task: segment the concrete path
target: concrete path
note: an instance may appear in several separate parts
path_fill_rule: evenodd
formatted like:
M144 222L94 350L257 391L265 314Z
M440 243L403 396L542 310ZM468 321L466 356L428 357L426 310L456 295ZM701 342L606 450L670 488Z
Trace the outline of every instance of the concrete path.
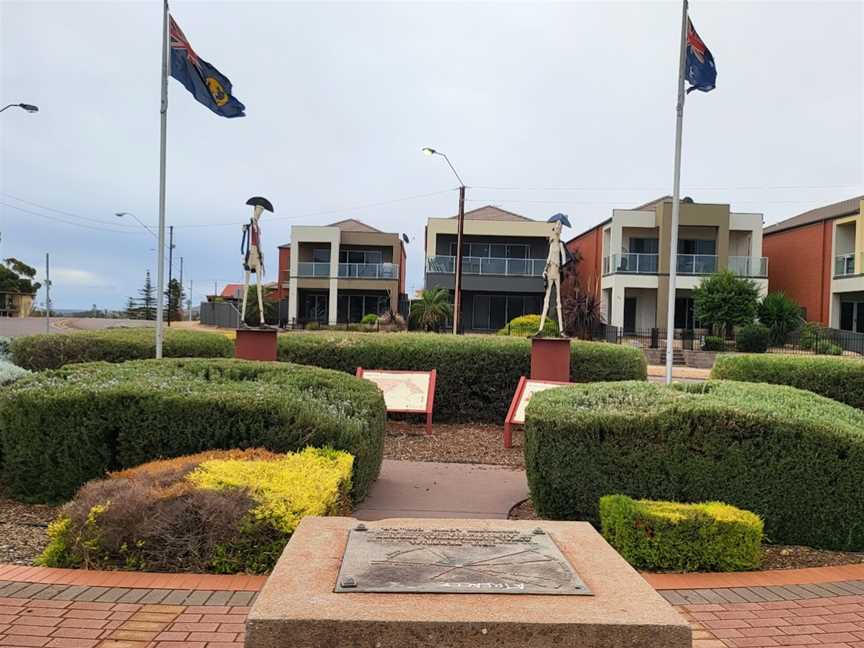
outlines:
M485 465L384 460L381 475L372 487L366 499L354 513L354 517L364 520L377 520L393 517L464 518L493 518L506 519L511 507L529 496L525 471L505 467Z

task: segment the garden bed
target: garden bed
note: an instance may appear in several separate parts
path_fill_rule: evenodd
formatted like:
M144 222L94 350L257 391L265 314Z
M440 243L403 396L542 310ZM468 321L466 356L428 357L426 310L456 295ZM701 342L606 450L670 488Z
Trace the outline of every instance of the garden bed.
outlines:
M513 431L513 448L503 448L503 424L468 424L434 423L432 435L426 435L425 424L391 420L387 423L384 447L384 458L389 459L428 462L443 462L499 465L524 468L524 455L522 445L523 434L521 428Z

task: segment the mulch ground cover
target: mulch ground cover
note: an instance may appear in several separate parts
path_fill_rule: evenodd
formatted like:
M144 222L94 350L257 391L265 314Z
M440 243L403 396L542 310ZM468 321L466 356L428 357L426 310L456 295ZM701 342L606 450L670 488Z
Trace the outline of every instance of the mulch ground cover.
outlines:
M406 421L390 420L387 425L384 454L385 458L411 461L473 463L525 467L522 444L523 434L521 429L514 429L513 438L513 447L507 450L503 446L503 424L459 424L433 423L432 435L425 434L425 425Z
M797 568L820 567L843 565L864 563L864 552L845 552L816 549L804 546L786 545L764 545L761 570L793 569ZM536 520L541 519L537 515L530 500L525 500L512 508L508 519L523 520Z
M47 529L49 522L55 518L57 509L50 506L23 504L0 496L0 564L30 565L48 544Z

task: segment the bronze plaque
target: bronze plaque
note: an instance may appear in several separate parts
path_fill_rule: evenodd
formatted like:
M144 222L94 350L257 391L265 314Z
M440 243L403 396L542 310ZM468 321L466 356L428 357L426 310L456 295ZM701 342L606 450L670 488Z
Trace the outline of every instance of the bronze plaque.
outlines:
M335 588L335 592L519 594L572 595L592 595L590 591L574 570L550 536L539 527L532 532L502 529L367 528L362 524L351 530Z

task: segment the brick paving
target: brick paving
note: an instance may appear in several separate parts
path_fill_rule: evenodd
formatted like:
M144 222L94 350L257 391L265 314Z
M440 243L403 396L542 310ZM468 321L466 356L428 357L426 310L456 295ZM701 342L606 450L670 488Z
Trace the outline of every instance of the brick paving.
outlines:
M265 579L261 577L78 571L0 565L0 648L242 648L246 616ZM693 648L737 648L781 646L815 646L819 648L864 648L864 565L840 567L732 574L644 574L646 578L693 626Z

